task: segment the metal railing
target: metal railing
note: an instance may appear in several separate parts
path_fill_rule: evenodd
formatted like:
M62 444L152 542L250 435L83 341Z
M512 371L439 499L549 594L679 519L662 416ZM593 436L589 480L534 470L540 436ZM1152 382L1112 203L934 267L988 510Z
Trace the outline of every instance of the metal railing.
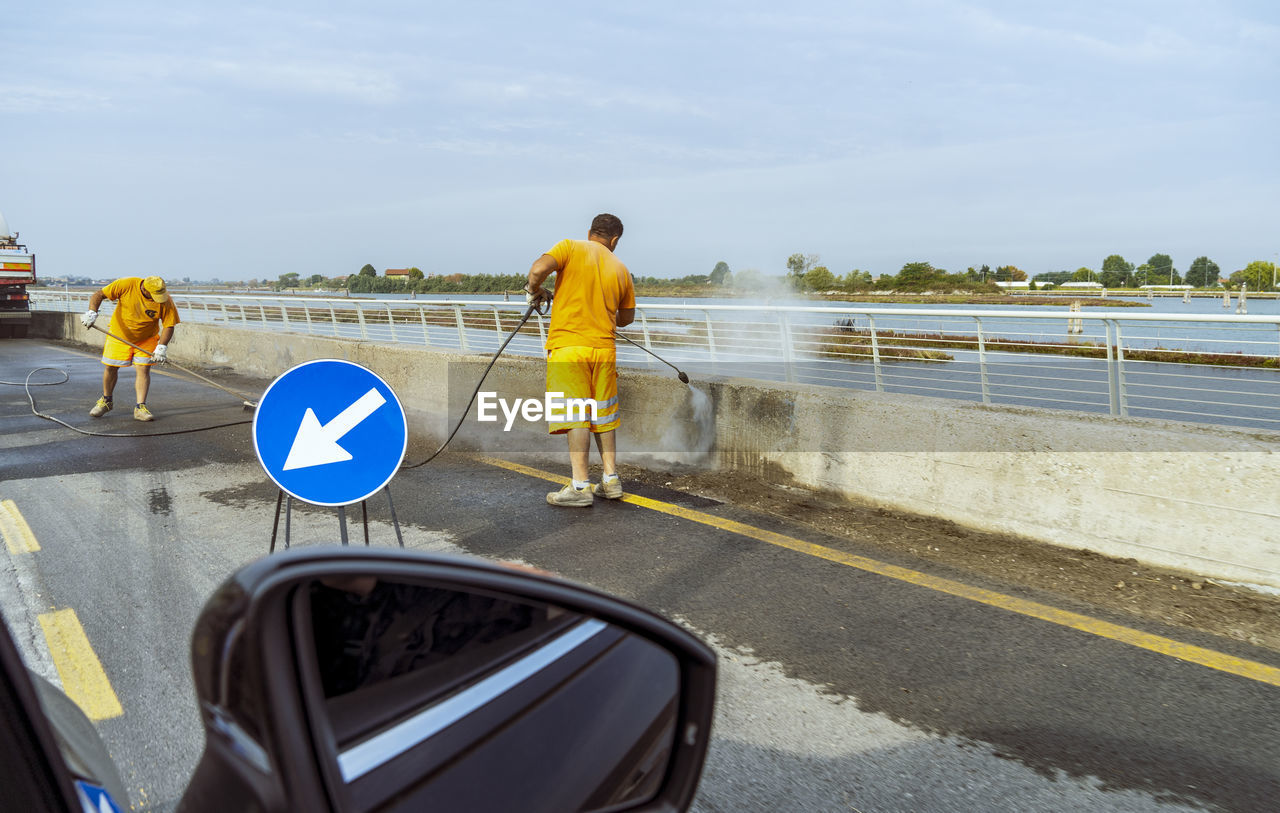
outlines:
M635 322L622 333L690 372L972 400L983 403L1055 408L1280 430L1280 316L1160 314L987 309L640 304ZM486 354L495 351L523 314L523 302L199 295L175 295L183 321L421 346L457 352ZM550 317L534 315L507 348L508 353L542 356ZM88 294L36 291L31 298L36 309L75 312L85 309ZM617 355L621 364L647 366L659 364L640 350L620 342Z

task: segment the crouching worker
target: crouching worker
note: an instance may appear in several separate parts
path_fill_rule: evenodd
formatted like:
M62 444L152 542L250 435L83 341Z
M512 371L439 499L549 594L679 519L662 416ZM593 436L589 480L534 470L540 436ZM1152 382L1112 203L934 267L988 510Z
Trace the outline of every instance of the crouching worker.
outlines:
M566 403L585 398L594 401L594 414L571 410L562 422L549 423L551 434L567 434L573 483L547 495L548 504L580 508L592 505L594 494L610 499L622 498L623 490L616 468L616 429L619 425L614 329L631 324L635 313L634 286L628 269L613 254L624 228L615 215L602 214L593 219L587 240L562 240L532 264L525 293L534 305L549 301L552 295L540 286L553 273L557 274L547 346L548 356L546 383L547 393L563 393ZM589 480L588 463L592 434L603 460L602 482L593 487Z
M135 277L119 279L91 295L88 311L80 319L86 328L92 327L98 316L97 310L105 298L117 303L111 317L108 332L115 335L106 337L101 361L105 367L102 382L102 395L90 411L91 417L100 417L113 409L113 393L121 367L134 366L136 373L134 419L141 421L152 421L153 416L146 404L149 389L151 365L167 361L167 348L179 319L176 307L171 301L163 279L155 275L144 279ZM147 351L143 352L114 337L119 337Z

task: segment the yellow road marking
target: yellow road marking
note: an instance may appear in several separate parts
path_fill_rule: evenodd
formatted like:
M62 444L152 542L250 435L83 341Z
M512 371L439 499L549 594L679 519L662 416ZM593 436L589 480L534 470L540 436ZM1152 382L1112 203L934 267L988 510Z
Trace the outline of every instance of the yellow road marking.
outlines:
M644 497L626 494L622 501L808 555L1077 630L1217 670L1275 686L1280 686L1280 668L1162 637L1069 611L1003 594L837 550L699 511ZM568 478L512 462L479 456L481 462L563 485L569 482Z
M0 504L0 534L3 538L10 554L34 553L40 550L39 544L30 528L13 500L2 500Z
M92 720L102 720L122 716L123 709L73 609L66 609L50 613L41 614L38 618L65 692Z

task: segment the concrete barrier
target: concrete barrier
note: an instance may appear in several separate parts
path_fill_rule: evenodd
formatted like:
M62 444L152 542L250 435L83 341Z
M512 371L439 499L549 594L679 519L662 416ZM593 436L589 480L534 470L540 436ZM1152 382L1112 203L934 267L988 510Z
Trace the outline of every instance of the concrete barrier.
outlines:
M949 400L737 379L696 380L697 394L670 376L623 369L619 386L623 426L618 435L621 461L714 468L834 493L858 502L941 518L981 530L1001 532L1229 581L1280 588L1280 433L979 404ZM341 358L365 365L387 380L405 404L415 449L431 451L443 439L488 359L411 347L183 323L172 346L174 359L189 366L224 367L268 381L296 364L316 358ZM520 423L511 431L469 420L456 442L462 447L550 462L567 470L563 443L535 425ZM544 362L512 356L498 361L485 386L503 397L542 397ZM102 334L85 332L73 315L36 313L31 334L100 346Z

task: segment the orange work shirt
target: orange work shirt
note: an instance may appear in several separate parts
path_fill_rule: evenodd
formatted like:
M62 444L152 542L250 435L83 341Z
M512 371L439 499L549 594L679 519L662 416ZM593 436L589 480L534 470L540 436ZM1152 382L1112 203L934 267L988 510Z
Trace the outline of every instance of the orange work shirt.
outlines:
M106 298L116 303L110 322L110 332L136 345L158 334L161 326L172 327L180 322L173 300L160 304L144 297L142 293L142 279L137 277L119 279L100 290Z
M570 346L613 348L617 310L635 307L634 287L630 272L608 247L594 241L564 239L546 252L559 263L546 350Z

